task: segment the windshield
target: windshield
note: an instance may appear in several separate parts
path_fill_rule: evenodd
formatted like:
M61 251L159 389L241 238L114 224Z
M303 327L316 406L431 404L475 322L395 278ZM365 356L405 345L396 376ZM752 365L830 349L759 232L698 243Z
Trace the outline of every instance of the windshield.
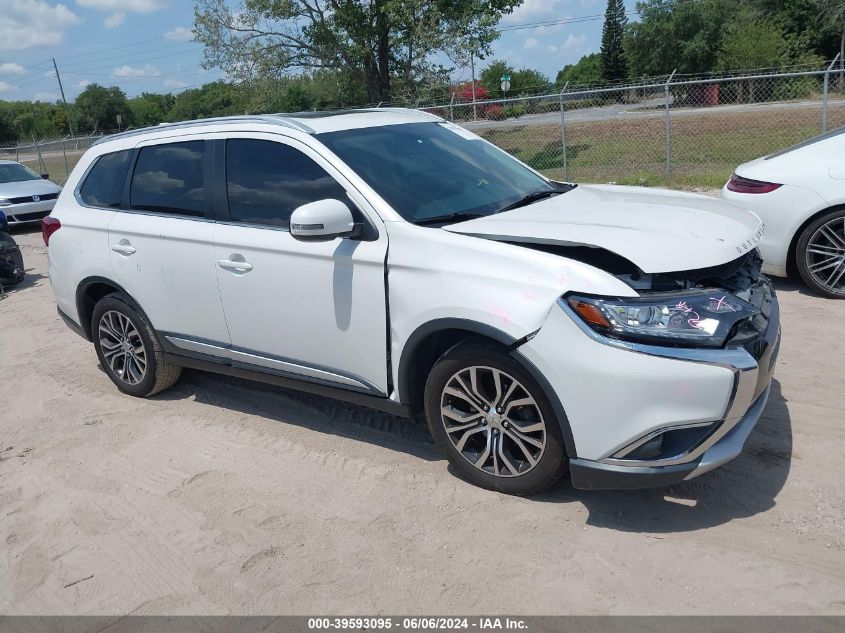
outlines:
M503 152L453 124L425 122L346 130L320 134L316 136L361 177L407 221L418 222L433 218L455 216L451 221L459 221L459 216L488 215L502 211L531 195L550 195L561 192L555 186Z
M34 180L40 180L40 176L28 168L23 165L15 163L7 163L5 164L0 164L0 184L4 184L14 182Z

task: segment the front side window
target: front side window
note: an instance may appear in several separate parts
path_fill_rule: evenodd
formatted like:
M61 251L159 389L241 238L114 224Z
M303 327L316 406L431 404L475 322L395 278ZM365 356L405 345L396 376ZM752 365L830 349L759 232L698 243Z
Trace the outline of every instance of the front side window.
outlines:
M226 145L226 174L230 221L287 228L292 212L301 205L325 199L336 199L346 202L345 190L318 164L300 151L290 146L271 141L252 139L230 139Z
M190 141L149 146L140 149L132 179L130 191L130 205L132 210L137 210L196 217L204 217L206 213L206 192L204 184L204 165L205 141Z
M318 139L337 155L391 205L407 221L420 222L453 214L489 215L505 210L529 196L553 195L562 191L511 157L478 138L451 124L425 122L343 130L315 135Z
M132 151L125 150L102 155L98 158L86 177L79 191L79 195L84 203L90 206L108 208L118 208L121 202L127 170Z

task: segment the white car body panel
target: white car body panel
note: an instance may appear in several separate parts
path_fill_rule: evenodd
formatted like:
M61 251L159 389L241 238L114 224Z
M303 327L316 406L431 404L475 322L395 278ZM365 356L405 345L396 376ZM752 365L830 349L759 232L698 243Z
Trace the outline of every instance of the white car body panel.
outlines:
M584 186L509 212L438 228L412 225L311 133L383 125L441 120L430 115L398 110L334 115L317 118L292 116L285 125L266 118L215 120L136 132L101 143L88 151L72 173L53 213L62 224L49 243L50 277L60 311L70 320L83 325L76 303L77 288L88 277L110 278L138 302L161 337L179 350L327 383L404 403L402 365L417 334L434 324L471 324L471 332L494 332L547 381L565 413L561 422L571 430L573 459L603 461L644 434L671 426L739 420L752 402L737 399L740 370L756 380L757 366L743 349L722 361L723 350L711 349L705 361L687 358L668 346L670 358L599 342L584 330L587 326L562 308L558 300L570 292L599 296L638 297L639 293L617 276L576 259L532 248L531 243L602 248L628 259L647 274L717 267L752 250L762 234L760 217L708 197L632 187ZM152 143L251 137L295 145L330 173L377 231L377 239L296 240L286 230L212 219L201 220L151 213L87 208L74 195L85 173L99 155ZM709 469L735 449L716 446L705 466ZM730 365L739 354L747 366ZM242 270L219 262L243 262Z
M738 211L718 200L706 196L632 187L581 185L566 194L545 199L518 209L445 227L449 231L501 240L601 247L624 257L647 273L675 271L680 263L688 270L723 264L754 248L761 230L761 220L752 213Z
M738 166L734 172L739 176L750 179L781 184L780 188L768 193L758 194L737 193L723 186L720 197L732 204L754 212L763 220L766 230L759 247L764 260L764 272L777 276L787 276L787 262L795 255L789 250L801 227L816 214L845 203L845 185L842 181L845 176L845 132L828 138L770 156L757 159Z

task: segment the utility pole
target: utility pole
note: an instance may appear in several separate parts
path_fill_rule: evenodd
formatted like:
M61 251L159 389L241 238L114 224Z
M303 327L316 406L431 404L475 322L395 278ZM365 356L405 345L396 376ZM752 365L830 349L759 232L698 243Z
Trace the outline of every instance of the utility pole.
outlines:
M52 60L62 99L68 122L70 132L72 139L75 135L74 128L68 105L65 96L63 89L62 83L60 77L55 58L52 58Z

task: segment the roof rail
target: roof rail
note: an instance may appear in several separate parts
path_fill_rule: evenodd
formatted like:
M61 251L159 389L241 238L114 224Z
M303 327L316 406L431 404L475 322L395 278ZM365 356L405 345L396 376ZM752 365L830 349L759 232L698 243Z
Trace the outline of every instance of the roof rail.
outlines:
M129 130L100 138L91 145L96 145L108 141L130 137L143 134L157 130L170 130L196 126L213 125L223 123L263 123L277 125L310 134L314 134L314 130L303 124L281 115L243 115L236 116L217 117L169 123L163 123L153 126Z

